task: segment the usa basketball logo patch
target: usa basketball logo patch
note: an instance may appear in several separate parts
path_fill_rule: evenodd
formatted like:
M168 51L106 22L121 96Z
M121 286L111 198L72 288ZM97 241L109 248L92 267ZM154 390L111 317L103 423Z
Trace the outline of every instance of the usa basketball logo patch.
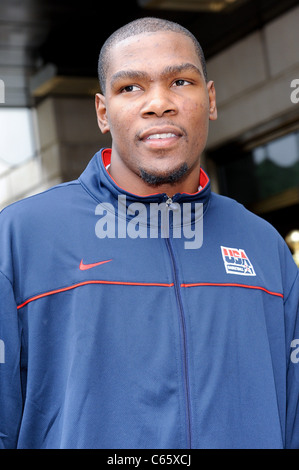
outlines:
M253 266L248 257L243 249L238 249L226 247L221 246L222 255L227 275L228 274L233 274L251 276L256 276Z

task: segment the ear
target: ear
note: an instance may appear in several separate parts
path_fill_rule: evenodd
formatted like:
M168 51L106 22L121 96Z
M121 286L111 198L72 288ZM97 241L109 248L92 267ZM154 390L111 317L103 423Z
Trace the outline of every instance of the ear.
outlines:
M213 81L209 81L207 85L208 92L209 96L209 104L210 108L209 119L212 120L212 121L217 119L217 115L216 98L216 92L215 88L214 83Z
M99 93L97 93L95 97L95 105L98 125L102 133L104 134L110 131L109 122L108 124L107 110L105 101L105 96Z

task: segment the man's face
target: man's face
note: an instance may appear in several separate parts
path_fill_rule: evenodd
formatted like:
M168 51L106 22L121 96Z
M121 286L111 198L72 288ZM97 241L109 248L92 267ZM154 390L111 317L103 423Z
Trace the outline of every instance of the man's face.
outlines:
M111 174L118 183L142 194L141 182L147 194L150 185L165 189L170 185L179 187L183 182L190 193L198 183L199 159L207 140L209 119L216 119L217 115L213 82L205 83L201 64L191 39L180 33L164 32L147 33L128 38L114 45L111 52L106 82L106 96L96 95L96 106L99 125L103 133L110 131L112 139Z

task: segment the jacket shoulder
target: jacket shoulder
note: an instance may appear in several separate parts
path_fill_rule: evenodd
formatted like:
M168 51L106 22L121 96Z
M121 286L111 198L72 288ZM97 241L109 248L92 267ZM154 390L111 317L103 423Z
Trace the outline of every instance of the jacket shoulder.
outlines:
M229 218L231 224L240 226L241 223L250 224L250 226L256 230L257 229L270 234L280 237L280 235L274 226L260 216L254 213L247 209L244 205L233 199L226 196L220 195L212 192L211 201L212 207L216 210L223 214L222 218L223 216Z
M292 285L298 273L298 268L295 263L290 250L284 239L274 226L264 219L250 211L234 199L214 193L212 193L211 200L211 208L214 213L214 220L221 221L224 233L235 234L236 239L253 247L258 259L262 260L267 269L279 271L285 281L286 279L288 285Z
M59 184L44 191L17 201L3 208L0 212L0 223L9 220L25 220L36 215L40 216L53 208L57 210L62 201L65 201L72 194L72 190L81 185L78 180L68 182Z

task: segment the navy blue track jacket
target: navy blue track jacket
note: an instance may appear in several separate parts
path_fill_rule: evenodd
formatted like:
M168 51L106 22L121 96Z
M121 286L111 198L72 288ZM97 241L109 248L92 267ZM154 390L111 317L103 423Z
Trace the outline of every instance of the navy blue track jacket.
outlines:
M106 149L96 154L78 180L63 184L5 208L0 217L0 448L19 448L299 448L299 324L298 320L299 284L298 270L287 246L274 228L235 201L211 192L209 179L201 169L200 190L194 194L177 194L170 200L166 194L154 194L141 197L125 191L114 182L105 168L110 158L110 150ZM149 208L158 209L158 230ZM198 238L193 248L191 236L197 229ZM161 223L165 215L169 214L168 226Z

